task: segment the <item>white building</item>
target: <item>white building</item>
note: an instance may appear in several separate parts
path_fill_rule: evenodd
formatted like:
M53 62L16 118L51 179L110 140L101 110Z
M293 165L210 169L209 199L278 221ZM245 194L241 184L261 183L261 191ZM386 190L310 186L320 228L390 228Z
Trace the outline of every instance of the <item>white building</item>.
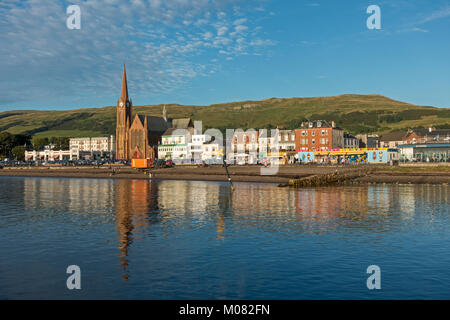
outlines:
M37 161L35 160L50 161L69 160L78 159L79 155L78 151L74 150L54 150L52 145L46 145L42 151L35 151L37 150L29 151L25 151L25 161L32 161L30 160Z
M170 159L176 161L185 161L190 158L190 154L188 151L188 144L191 143L191 137L193 136L194 128L183 129L177 128L169 128L163 134L161 139L161 143L158 147L158 159Z
M212 141L206 142L202 145L202 161L212 164L219 164L223 163L223 146L213 139Z
M202 134L194 134L193 136L192 134L191 142L188 143L188 156L192 159L194 159L193 162L198 163L202 161L203 159L203 144L211 139L210 138L210 137L206 135Z
M78 149L79 151L100 152L111 152L111 153L115 152L115 141L114 136L111 135L110 137L76 138L71 138L69 141L69 149Z
M247 130L246 132L240 131L235 131L231 143L230 150L227 151L227 159L237 164L256 164L258 159L259 141L259 132L252 130Z
M71 138L69 141L69 149L72 154L77 154L76 158L73 155L73 159L82 159L91 160L101 158L106 158L115 159L115 140L113 134L109 137L97 137L89 138L91 137L79 138Z

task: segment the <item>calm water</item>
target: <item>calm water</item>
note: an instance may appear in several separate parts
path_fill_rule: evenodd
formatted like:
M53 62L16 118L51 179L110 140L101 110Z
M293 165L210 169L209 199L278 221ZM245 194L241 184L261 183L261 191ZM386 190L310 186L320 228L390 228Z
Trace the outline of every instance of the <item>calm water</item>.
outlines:
M291 190L274 185L239 183L231 196L227 183L203 182L90 179L10 178L1 177L0 182L0 299L46 298L205 299L367 299L450 298L450 212L449 208L450 188L446 186L420 185L387 185ZM366 268L373 263L381 267L382 291L369 291L366 286ZM66 267L73 264L79 265L82 273L82 290L67 290L66 285Z

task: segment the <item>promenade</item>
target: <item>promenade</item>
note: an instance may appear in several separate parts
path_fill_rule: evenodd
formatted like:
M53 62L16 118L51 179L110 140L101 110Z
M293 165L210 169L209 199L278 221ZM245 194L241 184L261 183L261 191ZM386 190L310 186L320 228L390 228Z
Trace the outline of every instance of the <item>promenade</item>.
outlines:
M396 166L378 165L356 166L332 166L304 165L302 166L280 166L277 173L273 175L261 175L261 166L230 166L229 170L232 180L236 182L286 183L291 179L299 179L315 175L319 176L329 174L337 171L340 174L347 174L364 167L371 168L369 175L352 179L350 183L394 183L407 184L411 183L418 184L428 183L433 184L450 184L450 166ZM149 179L149 174L129 167L118 167L112 168L105 167L6 167L0 170L0 176L52 177L83 178L145 179ZM195 166L176 166L172 168L154 169L149 170L152 179L185 180L222 181L227 181L225 170L222 166L199 167Z

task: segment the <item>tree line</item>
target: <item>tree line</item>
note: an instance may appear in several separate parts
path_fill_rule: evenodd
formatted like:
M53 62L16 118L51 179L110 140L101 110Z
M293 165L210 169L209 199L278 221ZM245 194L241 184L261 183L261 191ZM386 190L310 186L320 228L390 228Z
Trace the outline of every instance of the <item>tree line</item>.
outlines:
M0 159L8 158L9 159L20 160L24 160L25 156L25 151L35 150L39 151L43 150L46 145L52 145L55 150L69 150L69 137L52 137L36 138L32 139L32 136L28 134L12 134L8 132L4 131L0 133Z

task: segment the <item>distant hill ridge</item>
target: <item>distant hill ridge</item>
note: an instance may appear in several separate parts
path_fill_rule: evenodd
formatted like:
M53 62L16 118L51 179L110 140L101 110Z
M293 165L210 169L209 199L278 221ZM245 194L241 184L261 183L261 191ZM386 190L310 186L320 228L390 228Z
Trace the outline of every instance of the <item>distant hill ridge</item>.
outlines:
M203 120L203 129L210 128L217 128L221 130L228 128L257 129L281 126L287 129L298 128L303 121L323 119L329 121L334 120L341 127L352 134L363 133L383 133L421 127L426 128L430 125L440 128L450 128L450 108L439 108L427 106L419 106L397 101L381 95L367 95L346 94L338 96L299 98L270 98L257 101L245 101L215 104L208 106L197 106L170 104L166 105L169 116L175 118L190 117L194 120ZM26 133L40 137L63 136L69 137L115 135L115 106L99 108L90 108L60 111L15 110L0 113L0 131L7 131L11 133ZM133 114L162 115L163 105L133 106Z

